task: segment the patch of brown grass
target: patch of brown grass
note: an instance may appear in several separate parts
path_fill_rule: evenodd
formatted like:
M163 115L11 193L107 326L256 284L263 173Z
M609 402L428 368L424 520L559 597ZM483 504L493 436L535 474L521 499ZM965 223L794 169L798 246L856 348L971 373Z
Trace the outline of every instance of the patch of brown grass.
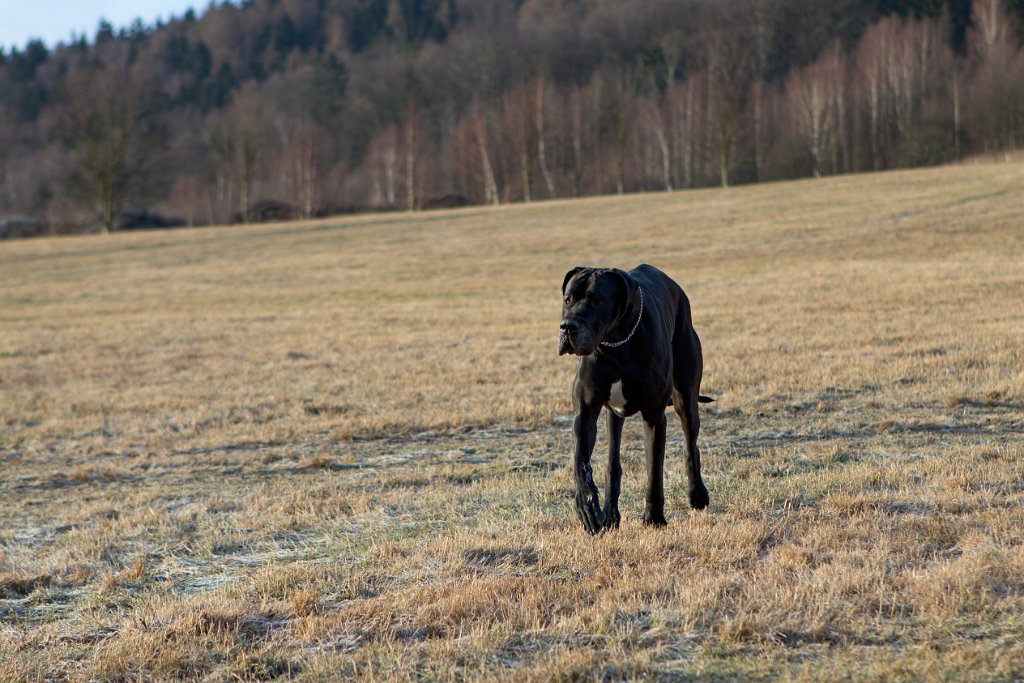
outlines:
M985 164L743 188L250 227L0 243L0 680L262 680L281 679L496 680L744 679L755 680L1006 680L1024 677L1024 541L1024 346L1024 245L1021 165ZM643 461L641 431L631 420L624 435L623 529L591 540L571 512L569 361L554 354L561 276L576 263L633 266L645 261L661 266L688 290L707 359L703 392L718 399L703 412L702 447L712 506L702 515L687 510L680 429L670 424L666 486L670 527L658 531L641 525Z

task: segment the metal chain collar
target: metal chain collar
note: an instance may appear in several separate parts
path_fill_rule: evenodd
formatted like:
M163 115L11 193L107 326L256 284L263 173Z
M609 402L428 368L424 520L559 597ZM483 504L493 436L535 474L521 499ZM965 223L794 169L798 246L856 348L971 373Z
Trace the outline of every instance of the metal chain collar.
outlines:
M600 345L613 348L618 347L628 342L636 332L641 321L644 308L644 300L642 287L637 286L640 294L640 309L637 320L631 331L627 337L621 341L612 343L602 341Z

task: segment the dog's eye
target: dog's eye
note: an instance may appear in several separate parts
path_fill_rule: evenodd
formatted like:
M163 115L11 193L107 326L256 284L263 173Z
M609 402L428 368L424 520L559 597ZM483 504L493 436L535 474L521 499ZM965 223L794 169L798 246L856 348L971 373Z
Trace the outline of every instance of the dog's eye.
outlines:
M570 299L567 295L567 297L565 297L564 302L566 305L570 304Z

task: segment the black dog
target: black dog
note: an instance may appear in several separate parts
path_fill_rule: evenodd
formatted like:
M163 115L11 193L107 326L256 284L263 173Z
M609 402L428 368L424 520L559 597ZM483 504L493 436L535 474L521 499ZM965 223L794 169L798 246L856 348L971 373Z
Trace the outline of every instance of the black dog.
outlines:
M654 525L665 525L663 475L666 428L665 408L671 404L681 419L687 445L690 505L701 510L709 504L709 495L700 474L698 403L712 400L699 394L703 366L701 344L692 324L689 302L681 287L657 268L644 264L630 271L577 267L566 273L562 286L563 312L558 345L559 355L571 353L581 356L573 386L575 445L574 449L575 507L585 528L591 535L620 525L618 505L621 477L620 442L624 418L639 412L644 418L648 484L644 522ZM609 448L605 506L602 513L590 463L596 439L598 416L603 406L608 407Z

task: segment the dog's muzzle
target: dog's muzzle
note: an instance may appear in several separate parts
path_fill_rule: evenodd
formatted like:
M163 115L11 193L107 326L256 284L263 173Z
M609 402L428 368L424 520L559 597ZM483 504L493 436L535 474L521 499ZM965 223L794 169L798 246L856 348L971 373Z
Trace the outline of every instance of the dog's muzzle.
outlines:
M589 331L575 322L570 320L563 320L560 325L560 329L558 341L558 351L559 355L563 355L571 353L578 355L588 355L593 352Z

